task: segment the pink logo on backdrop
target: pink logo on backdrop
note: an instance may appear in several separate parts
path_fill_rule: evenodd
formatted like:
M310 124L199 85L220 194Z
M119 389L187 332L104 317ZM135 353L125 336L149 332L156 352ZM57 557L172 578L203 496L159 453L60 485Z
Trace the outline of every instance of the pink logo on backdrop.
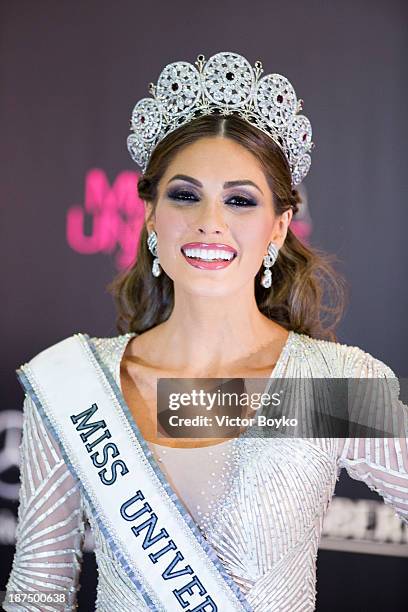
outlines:
M75 252L86 255L101 253L112 254L116 251L115 256L115 263L119 270L126 268L134 262L139 238L144 222L144 202L138 198L137 187L138 173L131 171L124 171L119 174L111 185L104 171L100 169L91 169L86 173L84 203L80 205L74 205L69 208L67 213L66 234L68 244Z
M67 214L66 234L68 244L75 252L86 255L101 253L112 254L116 251L115 256L116 267L120 270L127 268L135 262L136 251L144 221L144 205L137 193L137 187L138 173L131 171L124 171L119 174L111 186L105 172L100 169L91 169L86 175L84 201L83 205L74 205L69 208ZM312 230L312 225L307 202L307 194L304 188L301 192L303 201L298 214L291 224L291 228L300 240L307 244Z

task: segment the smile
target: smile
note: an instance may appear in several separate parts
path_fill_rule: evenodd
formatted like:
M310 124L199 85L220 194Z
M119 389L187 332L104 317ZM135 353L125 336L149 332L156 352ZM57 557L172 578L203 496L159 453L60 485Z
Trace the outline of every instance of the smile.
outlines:
M232 247L225 245L200 243L202 244L185 245L181 248L181 252L188 263L193 266L203 269L218 269L227 267L236 257L237 253Z

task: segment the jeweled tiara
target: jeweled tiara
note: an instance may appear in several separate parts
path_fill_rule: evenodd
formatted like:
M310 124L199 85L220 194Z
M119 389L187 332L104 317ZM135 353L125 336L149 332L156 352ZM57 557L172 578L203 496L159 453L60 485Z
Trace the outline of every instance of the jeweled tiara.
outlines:
M206 60L203 54L198 55L195 65L181 61L168 64L161 73L156 84L149 83L149 91L153 97L140 99L133 109L131 120L132 133L127 137L127 146L132 159L145 171L152 153L159 142L169 133L201 115L207 115L216 112L222 115L236 114L271 137L283 151L290 166L293 187L300 183L308 173L311 163L310 151L314 146L310 121L306 116L298 114L302 109L303 100L297 99L294 88L286 78L279 74L268 74L260 78L263 71L261 60L256 61L253 68L242 55L231 52L220 52Z

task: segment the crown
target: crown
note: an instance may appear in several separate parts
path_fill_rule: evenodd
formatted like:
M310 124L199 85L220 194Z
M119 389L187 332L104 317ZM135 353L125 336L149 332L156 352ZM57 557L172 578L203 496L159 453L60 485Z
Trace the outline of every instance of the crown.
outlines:
M262 77L263 70L261 61L257 60L253 66L242 56L232 52L220 52L206 60L203 54L198 55L195 65L181 61L168 64L162 71L156 84L150 83L148 88L153 97L139 99L132 112L131 121L131 133L127 139L127 146L132 159L145 171L152 153L156 146L166 135L202 115L217 113L224 115L236 114L268 135L281 149L285 155L291 171L292 188L301 182L308 173L311 163L310 151L314 146L310 121L306 116L298 114L302 109L303 100L297 99L294 88L286 78L279 74L268 74Z

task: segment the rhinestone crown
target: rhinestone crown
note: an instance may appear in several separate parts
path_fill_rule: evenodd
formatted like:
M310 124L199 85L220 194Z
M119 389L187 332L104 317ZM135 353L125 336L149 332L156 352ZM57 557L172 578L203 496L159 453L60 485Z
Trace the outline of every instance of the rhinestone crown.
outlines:
M195 65L181 61L169 64L163 69L156 84L150 83L148 88L153 97L140 99L132 110L131 123L132 132L127 139L127 147L132 158L144 172L155 147L167 134L197 117L217 112L223 115L236 114L270 136L282 148L290 167L293 187L301 182L308 173L311 163L310 151L314 146L310 121L306 116L298 114L302 109L302 100L297 99L293 86L285 77L279 74L268 74L260 78L263 71L261 60L256 61L253 68L242 55L231 52L220 52L206 60L203 54L198 55Z

